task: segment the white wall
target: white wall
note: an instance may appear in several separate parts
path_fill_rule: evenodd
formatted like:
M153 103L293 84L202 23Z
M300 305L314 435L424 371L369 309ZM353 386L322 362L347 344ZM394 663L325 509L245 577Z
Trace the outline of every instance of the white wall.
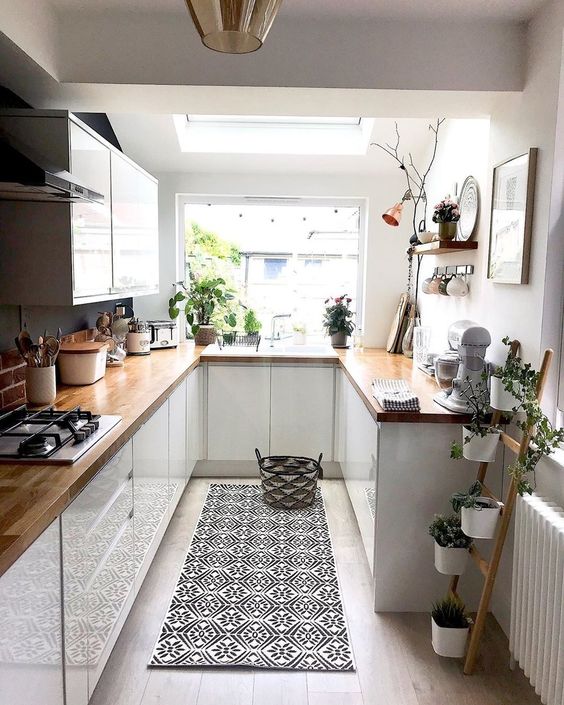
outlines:
M481 153L473 154L458 132L458 126L451 127L441 145L439 158L440 168L434 173L433 192L464 176L460 172L475 170L482 189L482 215L477 236L479 248L475 254L452 255L424 258L425 269L457 263L474 263L477 271L470 280L471 293L465 300L453 301L420 295L423 323L433 325L437 339L445 341L447 324L458 318L471 318L486 326L492 334L493 343L489 351L489 358L500 362L504 353L501 339L506 335L521 341L523 357L537 367L544 344L558 345L558 323L562 298L562 242L564 238L561 212L563 181L563 156L558 152L555 160L555 141L561 73L564 18L564 2L549 2L530 25L527 46L528 63L525 89L521 95L504 98L491 116L490 145L486 174ZM492 169L496 163L526 151L534 145L539 148L529 285L508 285L496 284L486 279L486 273ZM511 581L512 541L510 536L503 558L492 605L493 611L507 633L509 628ZM563 506L564 496L564 462L547 459L538 465L536 476L538 492ZM554 414L554 394L549 391L546 400L546 412ZM555 389L556 364L552 370L551 386ZM563 143L561 113L559 145ZM506 453L506 466L513 457Z
M58 58L63 82L180 85L282 86L464 90L518 90L522 87L524 26L521 22L488 19L472 20L452 16L439 19L390 20L368 16L359 18L321 13L313 17L292 17L290 3L275 21L263 48L258 53L235 57L211 52L203 47L188 14L179 2L180 13L169 12L125 11L114 8L110 14L90 3L88 10L68 8L59 16Z
M363 176L315 174L256 174L155 174L159 179L160 274L161 292L158 296L144 297L134 300L136 313L145 318L167 318L167 302L172 290L171 285L176 279L176 194L284 196L366 198L368 203L367 231L365 261L366 271L365 316L364 325L365 345L373 347L384 347L399 296L405 290L407 273L406 247L411 232L409 218L405 218L399 228L391 228L382 221L381 214L399 198L405 189L402 173L391 162L389 176L386 180L368 175Z

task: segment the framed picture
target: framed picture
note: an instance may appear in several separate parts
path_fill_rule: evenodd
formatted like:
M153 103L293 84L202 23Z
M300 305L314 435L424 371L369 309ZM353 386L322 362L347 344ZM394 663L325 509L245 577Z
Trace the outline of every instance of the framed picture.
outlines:
M536 165L538 148L530 148L528 152L508 160L496 166L493 175L492 203L488 263L488 278L498 283L517 284L528 284Z

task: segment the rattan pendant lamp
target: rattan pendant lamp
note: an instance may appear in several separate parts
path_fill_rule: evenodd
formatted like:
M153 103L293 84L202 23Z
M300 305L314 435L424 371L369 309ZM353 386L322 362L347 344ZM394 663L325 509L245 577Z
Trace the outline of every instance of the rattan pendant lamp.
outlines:
M195 25L205 46L215 51L234 54L243 54L256 51L261 47L268 33L281 4L282 0L185 0Z

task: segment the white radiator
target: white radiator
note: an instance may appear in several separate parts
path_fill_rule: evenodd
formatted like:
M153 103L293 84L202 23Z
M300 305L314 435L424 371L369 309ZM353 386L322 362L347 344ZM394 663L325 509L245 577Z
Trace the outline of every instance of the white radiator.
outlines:
M515 541L513 571L510 639L509 643L511 655L521 667L545 705L564 705L564 510L552 503L534 494L517 498L515 517Z

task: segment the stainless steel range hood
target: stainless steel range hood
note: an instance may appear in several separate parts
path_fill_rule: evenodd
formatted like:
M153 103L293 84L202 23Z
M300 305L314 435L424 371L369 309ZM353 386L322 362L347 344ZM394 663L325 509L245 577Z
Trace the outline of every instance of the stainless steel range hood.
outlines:
M104 196L82 184L67 171L58 169L52 165L48 164L46 159L15 137L0 129L0 200L17 201L29 201L66 203L78 201L98 202L103 203Z

